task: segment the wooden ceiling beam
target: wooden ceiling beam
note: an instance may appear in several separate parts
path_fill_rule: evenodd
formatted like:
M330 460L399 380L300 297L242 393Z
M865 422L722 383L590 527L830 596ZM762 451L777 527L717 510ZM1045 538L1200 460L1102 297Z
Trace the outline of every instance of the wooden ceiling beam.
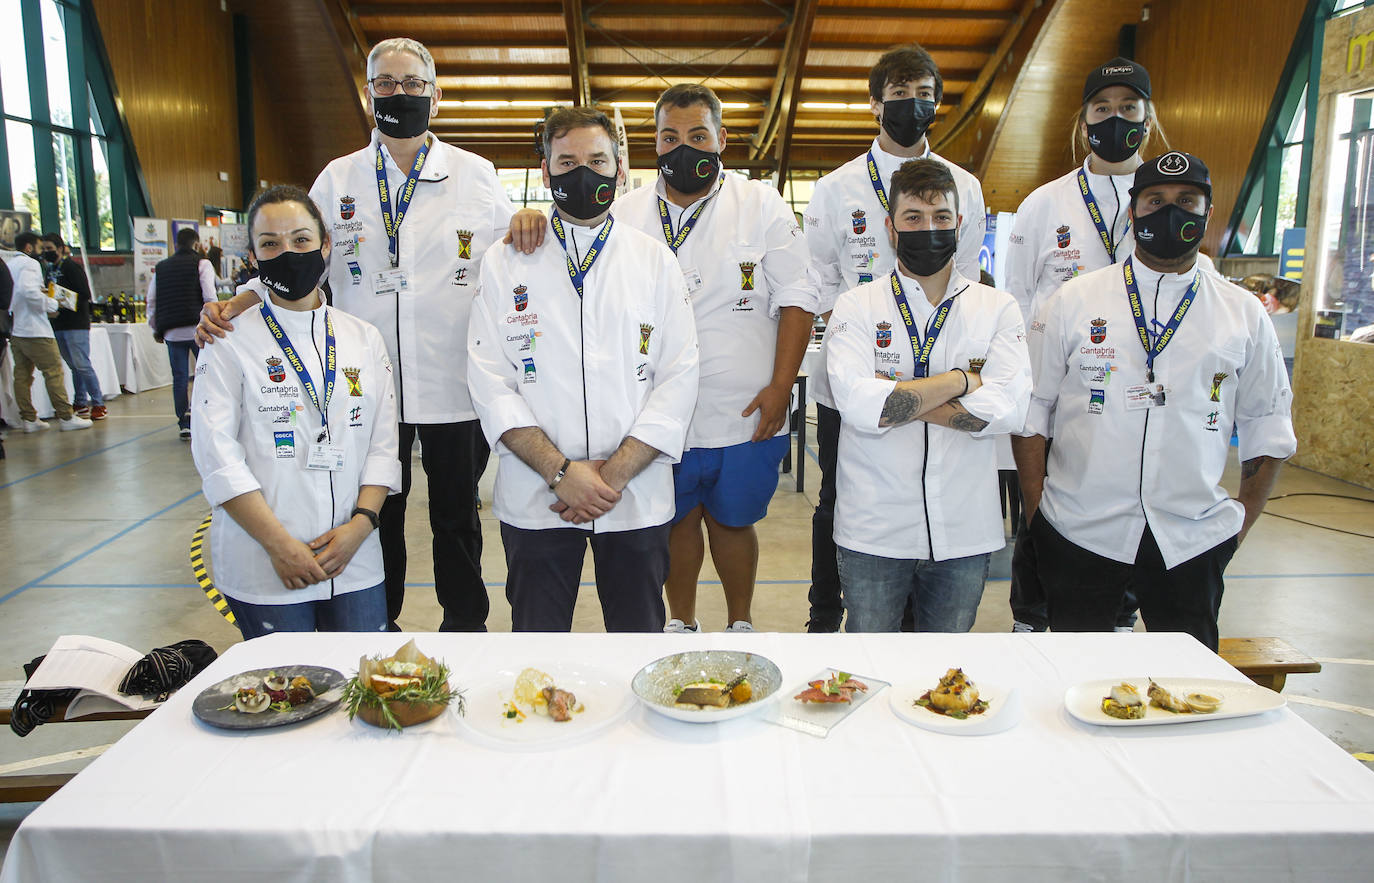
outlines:
M804 64L805 48L809 43L811 29L815 21L816 0L798 0L785 34L783 50L777 65L770 94L758 134L754 137L750 152L750 159L757 159L766 155L788 110L795 107L794 98Z
M820 0L798 0L794 13L794 19L789 37L793 37L784 53L788 66L786 82L780 93L782 103L773 120L775 127L780 124L781 135L772 136L775 147L775 181L778 191L782 192L786 185L788 168L791 157L792 136L801 93L802 73L804 69L811 36ZM766 139L763 148L751 158L759 158L767 149Z
M562 16L563 4L554 0L528 0L519 4L518 10L514 4L497 2L452 4L408 3L352 3L352 10L358 17L385 18L426 18L509 17L516 14Z
M919 19L965 21L1008 21L1017 17L1016 10L927 8L898 6L890 7L844 6L826 6L820 8L818 15L823 18L866 19L897 19L908 20Z
M587 48L585 34L585 14L582 0L563 0L563 11L567 35L567 46L569 57L568 69L570 74L575 106L589 106L591 102L591 88L588 67Z

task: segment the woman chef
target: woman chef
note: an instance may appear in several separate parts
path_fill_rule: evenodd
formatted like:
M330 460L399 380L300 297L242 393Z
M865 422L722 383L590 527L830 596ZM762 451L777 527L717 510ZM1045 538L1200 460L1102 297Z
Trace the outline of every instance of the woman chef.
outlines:
M318 208L299 187L280 186L263 191L248 212L250 246L269 300L243 314L238 331L203 351L197 366L191 444L205 494L214 508L212 557L217 586L228 601L245 639L279 631L383 631L387 626L381 547L375 530L382 502L400 488L396 405L390 365L381 335L372 325L324 304L319 286L331 248Z

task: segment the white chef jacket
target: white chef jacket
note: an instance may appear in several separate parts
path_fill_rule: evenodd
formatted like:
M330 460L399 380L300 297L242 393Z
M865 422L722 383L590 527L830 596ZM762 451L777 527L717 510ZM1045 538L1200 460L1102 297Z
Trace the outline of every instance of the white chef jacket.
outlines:
M812 267L819 281L820 313L832 310L840 294L866 281L877 280L895 267L895 254L890 246L884 222L887 215L871 185L865 152L819 180L804 214L806 238L811 251ZM948 166L954 179L963 221L959 228L955 267L965 279L979 279L978 255L982 246L986 227L985 206L979 181L967 171L928 149L924 157L899 157L883 151L876 137L870 148L886 191L893 173L904 163L915 158L933 158ZM809 395L820 404L834 406L826 370L827 348L823 339L815 371L808 388Z
M48 316L57 314L59 308L57 299L47 297L42 269L37 260L21 252L15 252L6 262L14 283L10 311L13 318L11 336L18 338L55 338Z
M762 415L760 411L744 419L741 412L772 379L780 309L789 305L814 314L818 308L817 292L808 274L809 252L792 210L771 186L723 171L718 185L684 209L668 201L661 177L654 187L640 187L613 203L612 211L617 219L660 241L666 241L659 211L659 198L666 202L674 236L704 201L705 206L677 255L691 300L700 348L700 381L696 409L687 435L686 448L719 448L751 441ZM778 434L790 431L785 421Z
M675 503L671 464L679 461L697 397L699 355L692 313L680 268L667 246L618 221L584 280L584 298L579 298L566 270L565 255L550 225L546 232L548 245L530 256L498 243L485 256L469 332L468 382L484 433L499 457L493 508L500 521L522 529L581 527L594 532L625 531L660 525L672 519ZM547 509L558 500L541 477L498 439L509 429L538 425L561 452L571 460L608 459L628 435L662 452L659 457L630 481L613 510L587 525L573 525ZM576 264L600 230L565 223Z
M1258 299L1210 270L1201 269L1198 294L1166 349L1155 359L1156 382L1166 388L1165 406L1132 411L1126 408L1126 388L1146 383L1146 357L1132 317L1121 266L1111 266L1074 278L1047 299L1028 330L1035 385L1024 434L1053 438L1039 512L1072 543L1118 562L1133 563L1147 520L1169 569L1239 533L1245 510L1218 485L1227 461L1232 425L1238 429L1240 460L1263 456L1284 459L1295 453L1296 442L1290 416L1291 391L1275 332ZM1193 271L1162 276L1133 258L1145 319L1167 323L1192 281Z
M399 268L406 273L407 288L399 294L375 294L377 275L391 268L379 197L375 164L379 138L374 128L369 146L328 163L309 192L330 226L333 246L328 273L334 304L377 327L386 343L400 395L399 419L405 423L434 424L473 420L476 415L465 383L467 326L483 253L506 235L514 210L489 161L432 137L430 149L399 233ZM398 168L383 145L389 192L395 206L409 170Z
M1011 296L952 272L944 298L956 298L931 352L928 377L959 368L967 371L980 358L982 386L957 401L989 425L974 434L918 420L895 427L879 427L880 416L895 381L913 379L913 347L890 286L891 271L840 296L827 330L831 351L828 368L832 390L842 419L838 455L834 539L840 547L887 558L944 560L994 551L1004 546L997 467L997 438L1022 427L1029 399L1031 378L1023 321ZM898 274L922 340L936 311L916 279ZM892 380L874 377L875 372L888 373Z
M224 595L253 604L287 604L324 599L377 585L384 579L379 534L371 532L339 577L296 590L284 588L265 550L223 510L224 502L257 489L290 535L306 543L351 519L361 485L378 485L398 493L401 486L395 394L390 363L382 337L374 327L340 310L324 306L305 313L274 306L273 313L305 365L319 394L323 396L326 310L334 325L337 358L336 383L328 404L329 442L344 449L344 468L336 472L307 469L309 448L321 431L321 417L264 320L261 307L251 308L235 320L236 331L201 351L196 367L195 406L192 410L192 452L203 481L203 493L215 509L211 540L216 585Z

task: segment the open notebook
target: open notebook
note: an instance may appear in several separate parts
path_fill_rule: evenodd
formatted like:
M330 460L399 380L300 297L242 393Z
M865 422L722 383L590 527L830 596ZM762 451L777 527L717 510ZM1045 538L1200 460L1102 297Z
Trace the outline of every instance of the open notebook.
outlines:
M79 693L68 705L65 717L69 719L91 714L151 709L160 704L157 699L145 700L141 695L125 696L119 692L118 687L127 671L145 655L117 642L83 635L65 635L58 638L25 686L29 690L54 690L79 689Z

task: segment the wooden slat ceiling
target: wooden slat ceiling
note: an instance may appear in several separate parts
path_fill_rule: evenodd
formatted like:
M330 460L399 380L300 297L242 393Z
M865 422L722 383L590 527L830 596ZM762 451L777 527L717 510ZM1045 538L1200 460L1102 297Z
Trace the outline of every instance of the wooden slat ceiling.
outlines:
M444 100L433 130L445 139L485 155L499 165L524 165L531 161L532 132L550 105L587 101L609 113L619 106L629 132L632 162L637 166L653 165L652 103L666 86L684 81L709 84L726 104L726 124L731 136L727 162L734 167L776 168L783 142L791 169L829 169L855 154L877 131L867 107L867 72L880 53L896 44L917 40L930 49L945 78L945 95L934 136L955 118L971 87L1000 61L997 48L1031 0L676 0L658 3L639 0L573 0L506 3L478 0L320 0L335 16L335 31L344 55L365 55L370 45L388 37L407 36L423 42L434 55Z

